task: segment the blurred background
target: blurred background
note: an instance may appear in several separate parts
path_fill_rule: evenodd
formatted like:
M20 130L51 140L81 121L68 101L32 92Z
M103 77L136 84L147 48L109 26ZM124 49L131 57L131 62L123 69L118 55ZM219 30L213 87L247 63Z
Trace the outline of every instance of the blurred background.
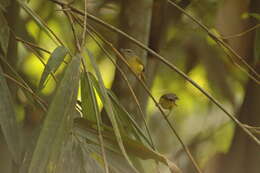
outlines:
M230 56L228 50L218 44L197 24L175 7L169 4L167 0L87 0L87 12L120 29L157 52L181 70L218 100L229 112L235 115L241 122L253 126L260 126L260 86L242 71L246 69L236 57ZM211 173L223 172L234 173L260 173L260 147L255 143L239 128L214 104L202 93L181 76L161 62L156 58L121 35L99 24L88 18L87 22L99 33L117 48L125 48L132 49L141 59L145 67L146 84L157 101L164 93L175 93L179 98L177 105L171 113L169 119L188 147L204 172ZM174 0L178 5L191 15L207 26L208 30L215 34L226 43L253 68L260 74L260 40L258 27L260 18L260 0ZM36 90L44 68L43 62L48 62L49 53L41 53L40 59L18 38L30 42L51 52L56 48L56 44L36 22L22 9L16 1L10 0L3 13L10 28L10 36L7 57L6 61L19 73L30 87ZM183 172L191 173L196 172L179 142L170 130L168 125L151 99L146 93L137 80L133 79L131 83L143 109L157 149L182 168ZM112 89L126 109L133 114L135 119L139 124L144 125L128 89L119 72L95 42L87 34L86 45L97 61L106 87ZM28 6L45 22L70 49L75 49L74 37L68 20L57 4L49 0L29 1ZM23 128L23 133L28 136L33 136L42 122L43 114L42 110L28 101L23 91L12 82L7 82L14 98L17 120ZM11 163L10 158L2 132L0 139L0 172L7 172ZM47 103L51 101L56 88L56 83L54 79L50 78L45 88L38 93ZM76 0L71 4L76 8L83 10L85 1ZM62 65L55 74L58 80L62 75L65 65ZM146 172L155 172L148 162L144 164ZM6 73L11 73L6 64L1 60L1 65ZM112 55L116 58L112 50L107 45L103 44ZM168 172L165 166L160 166L161 172ZM92 65L87 61L89 71L93 71ZM118 65L127 70L119 61ZM5 7L5 3L0 2L1 7ZM101 112L106 123L105 113ZM130 79L132 74L127 74Z

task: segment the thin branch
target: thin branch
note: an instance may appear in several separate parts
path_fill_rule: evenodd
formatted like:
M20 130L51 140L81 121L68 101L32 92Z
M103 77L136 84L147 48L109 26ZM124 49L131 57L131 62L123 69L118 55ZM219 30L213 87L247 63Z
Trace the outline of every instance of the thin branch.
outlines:
M250 79L252 79L255 83L260 84L260 81L255 78L252 74L249 73L251 72L249 72L239 64L235 61L233 59L232 55L228 52L226 52L227 57L229 58L231 62L235 64L237 67L238 68L243 72L248 75ZM218 42L215 42L220 46L222 45Z
M15 70L6 60L7 59L5 59L0 56L0 58L7 66L11 71L12 72L23 82L18 81L10 76L6 74L5 76L9 79L16 83L30 93L36 98L37 98L36 100L43 110L44 111L46 112L47 110L47 103L43 100L36 94L34 92L30 87L23 79Z
M76 46L76 49L79 53L81 48L80 47L79 39L78 39L74 25L74 22L69 11L64 11L64 13L67 17L69 20L71 27L71 28L74 38ZM61 7L64 8L64 6Z
M4 76L16 84L24 89L32 95L41 107L45 113L46 111L47 113L47 109L46 106L47 108L47 103L43 100L29 88L28 88L22 84L22 83L18 81L14 78L10 76L7 74L3 73L2 75Z
M22 42L22 43L27 45L31 47L35 47L34 48L42 51L46 53L51 54L51 52L43 48L38 46L38 45L32 43L22 39L22 38L15 36L16 41Z
M258 85L259 83L260 75L256 72L254 68L252 67L239 55L225 42L219 38L206 27L205 25L190 14L185 11L186 10L182 8L174 2L170 0L168 0L169 4L170 4L175 7L185 15L201 27L214 41L218 42L229 51L235 57L251 71L258 79L254 78L251 78L255 81L258 81ZM250 76L249 76L250 78L252 77Z
M260 134L260 127L251 126L246 124L244 124L245 127L253 132L253 133Z
M26 47L32 51L32 52L38 59L42 64L44 67L44 68L48 68L43 60L43 57L42 56L38 54L38 52L34 50L34 47L30 47L30 45L25 45L25 47ZM53 72L51 71L50 73L55 82L58 83L56 78Z
M82 36L81 49L84 47L86 36L86 31L87 17L87 0L85 0L84 5L84 16L83 31Z
M239 37L241 37L256 29L260 27L260 24L258 24L240 33L232 35L226 36L221 36L220 38L225 40L226 39L231 39Z
M54 31L50 29L45 21L36 13L32 10L30 11L34 13L33 14L42 24L55 38L60 44L64 46L64 44L55 33ZM25 7L28 8L24 3L25 2L19 1L18 1L23 8L25 8ZM25 10L27 9L24 9L27 13L29 13Z

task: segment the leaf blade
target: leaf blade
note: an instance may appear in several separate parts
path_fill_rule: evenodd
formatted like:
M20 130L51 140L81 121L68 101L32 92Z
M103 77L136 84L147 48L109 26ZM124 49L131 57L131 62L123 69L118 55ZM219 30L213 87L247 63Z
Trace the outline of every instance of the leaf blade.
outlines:
M95 61L95 60L92 55L88 49L86 49L86 51L90 59L92 66L93 66L97 76L101 92L102 101L104 101L104 103L103 104L106 111L110 120L115 133L116 139L121 150L124 156L128 163L136 173L140 172L134 167L134 166L127 153L122 140L118 124L117 123L117 122L113 108L113 106L109 97L107 91L105 87L102 79L101 74Z
M39 89L42 89L46 80L51 73L55 73L58 68L64 60L64 59L68 52L66 48L62 46L57 46L59 47L55 48L50 57L48 60L41 77L39 84Z
M99 116L98 110L98 106L94 90L92 82L89 75L91 73L86 72L82 74L81 81L81 94L82 108L83 116L87 119L93 122L97 122L95 118Z
M0 123L4 136L5 136L8 147L14 159L17 163L20 161L20 141L18 133L19 131L18 125L16 121L15 109L14 106L9 88L5 79L3 76L3 71L1 65L0 68L0 114Z
M163 155L147 147L141 143L128 137L127 136L127 135L122 134L122 140L125 146L128 153L144 160L151 159L153 159L162 163L170 167L168 168L178 170L180 173L181 171L174 163L170 161ZM75 132L84 138L85 138L96 143L97 143L97 130L91 127L91 122L88 121L82 118L77 118L75 119L74 120L74 127ZM104 136L106 149L110 151L116 152L116 148L110 146L115 146L114 144L118 143L117 142L116 136L112 129L110 129L106 128L106 131L101 132Z
M70 110L71 107L75 106L78 86L79 79L80 73L80 57L77 55L73 57L66 70L63 78L59 86L48 111L39 137L33 155L32 160L29 167L29 173L34 173L36 172L41 173L45 172L48 167L48 163L50 158L52 158L54 154L51 152L58 152L52 150L58 148L56 147L61 145L64 135L64 131L66 127L66 120L69 116ZM46 146L49 148L46 151Z

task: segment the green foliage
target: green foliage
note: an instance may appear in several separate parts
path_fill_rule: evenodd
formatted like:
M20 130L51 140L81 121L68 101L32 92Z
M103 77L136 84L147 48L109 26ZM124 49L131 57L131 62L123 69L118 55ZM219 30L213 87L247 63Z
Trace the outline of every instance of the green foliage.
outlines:
M11 155L9 159L22 166L18 172L25 173L57 173L83 173L87 172L108 173L156 172L161 163L172 172L180 172L179 167L169 160L175 159L188 172L193 172L191 164L197 165L197 172L201 172L199 167L217 152L228 152L232 142L232 134L237 132L235 126L223 127L229 120L222 117L223 111L259 145L259 141L231 112L238 112L255 93L248 96L245 88L251 85L247 81L252 73L256 83L259 77L253 65L248 66L235 55L239 50L232 52L236 37L246 37L248 32L236 34L229 38L222 35L226 27L232 29L227 21L225 24L214 20L222 14L215 14L221 7L215 5L221 1L203 1L199 4L194 3L185 10L192 1L157 1L143 12L150 15L146 20L132 18L131 13L124 14L124 10L131 7L132 1L113 2L99 1L88 2L85 9L84 1L76 1L70 4L55 0L27 2L23 0L18 0L16 4L19 8L9 12L5 10L12 1L2 0L0 4L0 120L1 129ZM119 48L132 48L146 64L144 85L156 99L146 102L150 98L139 81L127 68L120 55ZM162 94L174 92L180 99L171 116L163 116L155 104ZM249 32L256 32L254 46L255 64L259 63L260 52L259 41L259 29L253 29ZM259 21L259 13L248 13L246 18L236 17L246 21L249 16ZM17 122L16 107L23 110L25 116ZM164 15L153 12L164 6L170 9ZM52 93L46 94L43 89L50 89L50 82L55 82L56 86ZM129 81L139 103L136 103L125 79ZM151 34L154 29L150 24L156 22L163 24L157 26L156 35ZM254 117L254 113L246 109L239 116L249 115ZM113 76L108 80L113 82L111 89L103 84L108 82L106 76ZM10 171L2 169L0 160L0 172L10 173ZM43 73L41 70L39 61L44 64ZM145 116L141 119L139 113L144 112ZM170 159L166 158L161 151L170 156ZM48 59L46 66L41 60ZM122 70L127 78L122 79ZM221 26L210 26L218 22ZM148 128L142 125L148 121ZM139 28L140 23L147 28ZM0 145L0 151L6 149ZM187 152L191 162L187 161ZM171 136L173 131L177 138ZM58 70L65 66L65 70ZM256 101L249 105L254 106ZM113 70L107 66L113 66ZM179 6L173 5L178 2Z
M6 80L5 80L3 71L0 65L0 98L1 96L0 103L0 125L8 145L9 150L10 150L13 157L17 164L18 162L19 164L21 157L21 151L20 140L18 124L17 125L15 111L11 93L8 87Z
M71 115L74 109L76 102L78 87L80 76L80 56L76 54L72 59L66 70L63 78L53 99L46 115L42 129L34 151L31 163L29 169L28 173L40 172L38 173L48 172L52 172L55 167L56 162L60 152L60 147L62 144L69 131L69 124L71 121ZM48 147L46 150L46 145Z
M42 75L39 84L39 89L42 89L44 86L44 84L49 75L55 73L58 68L61 64L63 61L64 63L65 56L66 56L68 52L66 48L62 46L59 46L53 51L49 59L48 60L47 64L46 64Z
M91 79L90 78L91 73L85 72L81 74L81 102L83 117L84 117L88 120L93 122L97 122L96 119L96 118L100 118L100 115L97 101L95 93L93 84Z

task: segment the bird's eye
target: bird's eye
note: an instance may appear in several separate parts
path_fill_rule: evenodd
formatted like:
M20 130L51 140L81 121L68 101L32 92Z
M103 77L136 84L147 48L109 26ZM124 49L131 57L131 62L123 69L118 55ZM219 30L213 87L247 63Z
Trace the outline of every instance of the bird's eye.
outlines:
M124 49L125 52L129 53L133 52L129 49Z

